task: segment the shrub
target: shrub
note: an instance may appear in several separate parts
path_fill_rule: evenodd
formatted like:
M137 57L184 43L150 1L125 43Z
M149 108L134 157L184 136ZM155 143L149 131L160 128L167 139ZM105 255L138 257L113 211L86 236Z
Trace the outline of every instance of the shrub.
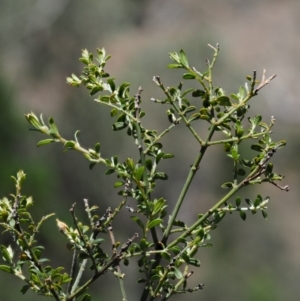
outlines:
M32 130L45 134L48 138L38 142L38 146L54 143L62 143L64 151L74 150L82 154L88 161L91 169L99 164L106 165L106 175L114 174L117 179L114 185L121 200L119 204L112 204L101 217L97 214L97 207L84 200L85 209L88 219L88 224L78 219L74 203L70 210L73 221L72 226L56 219L59 231L64 235L73 254L73 259L69 274L63 271L68 267L51 267L43 256L43 249L36 237L41 225L55 214L44 216L36 223L29 211L33 203L32 198L22 194L22 186L26 174L21 170L14 179L16 186L16 192L8 198L4 197L0 202L1 226L11 235L14 247L2 245L0 249L4 263L0 267L2 271L13 274L27 283L20 289L23 295L30 289L40 295L51 296L56 300L74 300L86 292L91 284L110 271L118 279L123 300L127 300L123 272L120 265L122 261L126 267L134 259L137 263L141 277L137 282L144 286L140 300L168 299L175 294L200 291L205 284L200 283L195 287L189 287L188 282L193 273L193 267L201 266L196 252L201 248L209 246L210 233L217 227L228 213L238 213L243 221L249 213L261 212L263 217L267 219L267 205L270 197L258 195L253 199L247 198L243 200L235 195L246 186L268 183L288 192L288 186L281 186L277 183L284 177L274 172L272 160L278 149L286 145L285 141L272 141L271 135L275 121L273 116L269 122L263 122L261 116L248 117L249 103L276 75L266 78L264 69L261 82L257 81L256 71L252 76L247 76L247 83L234 94L227 95L222 88L213 86L213 70L219 51L219 47L208 46L214 51L212 61L207 60L207 70L203 73L191 66L183 49L178 53L170 53L171 63L168 68L184 70L183 80L195 82L198 88L183 89L183 82L174 87L166 87L159 76L154 76L153 81L163 93L163 99L151 98L153 102L166 108L169 124L160 134L154 129L147 129L142 122L145 114L142 108L142 90L141 86L133 97L129 90L130 84L126 82L118 86L106 70L106 64L109 58L104 49L97 49L97 59L87 50L83 51L80 60L85 66L80 76L73 75L66 80L73 87L85 86L91 95L99 94L95 100L97 104L111 107L112 131L122 131L131 137L139 153L139 159L128 158L122 163L117 156L107 157L102 156L100 143L96 143L93 148L85 148L80 144L77 131L72 139L63 138L52 117L45 123L41 114L39 119L34 113L25 114L27 121L33 126ZM232 167L228 171L228 181L221 185L225 190L224 196L203 213L199 213L197 219L190 225L177 217L195 175L199 170L206 153L215 145L223 145L225 154L231 159ZM162 140L173 128L183 126L198 143L199 151L192 164L174 207L163 197L153 197L157 181L161 180L170 185L167 174L160 170L160 164L163 160L172 159L174 154L164 151ZM127 210L132 220L136 225L136 233L128 233L128 240L118 243L112 227L112 223L124 223L117 218L120 210ZM245 149L241 153L241 144L248 140L252 142L250 149L256 152L253 157L245 157ZM208 124L209 127L205 137L199 134L194 125L200 122ZM102 243L104 239L109 239L112 247L109 251L105 250ZM82 277L86 270L92 271L93 275L87 280L83 281ZM129 207L126 203L129 198L135 200L135 207ZM87 292L81 300L92 300ZM215 138L216 133L223 136L220 140ZM76 268L79 261L80 269Z

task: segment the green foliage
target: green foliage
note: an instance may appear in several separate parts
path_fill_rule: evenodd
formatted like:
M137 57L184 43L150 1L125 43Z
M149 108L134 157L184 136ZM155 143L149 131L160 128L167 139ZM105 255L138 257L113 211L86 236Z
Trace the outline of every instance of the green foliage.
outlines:
M73 75L67 79L67 83L75 87L84 86L91 96L98 94L95 103L111 107L112 131L126 131L127 135L133 139L139 154L139 159L128 158L122 163L117 156L107 157L102 156L100 143L95 143L94 147L86 149L80 145L77 130L73 140L63 138L52 117L45 123L41 114L39 119L33 112L25 116L28 122L33 126L32 130L40 132L50 137L38 142L38 146L54 143L62 143L64 151L73 150L80 152L89 162L90 169L99 164L105 165L107 175L115 174L117 179L114 185L121 200L114 209L108 208L103 216L99 217L96 206L91 207L88 201L84 199L85 209L89 222L88 226L78 219L75 213L75 203L70 210L73 220L73 225L68 225L57 219L57 226L68 242L68 248L73 251L73 261L70 273L63 273L63 267L55 268L45 264L48 260L42 257L43 247L38 245L35 236L43 222L53 214L44 217L36 224L28 211L33 199L22 195L21 187L26 175L20 171L15 179L17 192L9 198L3 198L0 203L1 225L13 238L13 246L0 245L0 251L5 264L0 266L1 270L21 278L27 284L20 290L24 294L29 288L41 295L52 296L57 300L75 300L85 292L91 284L108 272L113 273L119 281L123 300L127 300L123 274L119 262L129 265L133 258L138 258L138 269L142 276L137 282L144 287L140 300L168 299L173 295L197 291L203 289L203 284L190 288L187 282L193 274L192 267L200 267L200 262L197 256L198 249L211 246L209 242L211 233L229 213L237 212L244 221L248 212L254 214L259 211L267 218L267 205L270 198L259 195L253 200L237 197L234 201L233 196L246 186L267 183L274 185L283 191L288 191L288 186L281 186L277 183L284 177L275 173L271 161L277 150L286 145L285 141L273 141L271 137L275 120L273 116L268 123L263 122L261 116L248 117L249 101L276 76L265 79L265 70L261 82L257 81L255 71L252 77L247 77L248 82L234 94L227 95L222 88L213 86L212 72L220 48L209 45L214 52L212 61L207 60L207 70L201 74L195 67L191 67L184 51L169 54L173 63L168 67L184 69L183 79L197 81L199 89L189 88L184 91L182 82L175 87L165 87L159 76L152 78L164 95L164 99L151 98L153 102L164 106L170 125L158 134L156 130L146 128L142 122L145 113L142 109L142 88L140 87L135 95L130 95L130 84L126 82L118 86L106 71L106 64L109 58L104 49L97 49L97 59L85 49L80 60L85 65L81 76ZM233 168L228 171L228 181L220 185L227 191L221 199L215 202L205 213L198 213L198 217L191 226L178 219L178 214L187 192L197 172L208 149L221 144L224 148L224 152L232 161ZM159 169L160 163L164 160L174 158L173 154L164 151L161 139L175 127L183 125L198 143L199 151L189 171L174 208L169 208L169 202L162 197L156 198L152 196L158 180L168 180L168 175ZM122 210L127 210L133 216L129 217L137 226L137 233L128 233L128 239L122 244L116 241L112 223L119 223L118 214ZM251 147L253 157L246 158L241 151L241 144L248 140L253 141ZM193 125L198 122L207 123L209 127L206 137L200 136ZM103 249L101 243L108 238L111 242L112 250L108 252ZM82 284L82 276L85 270L91 270L94 275ZM134 208L125 205L129 198L134 199L136 204ZM91 301L91 296L87 294L80 300ZM222 134L222 139L213 139L216 133ZM29 277L24 272L24 266L28 267ZM75 269L78 260L81 264L79 270ZM170 218L166 218L168 208Z

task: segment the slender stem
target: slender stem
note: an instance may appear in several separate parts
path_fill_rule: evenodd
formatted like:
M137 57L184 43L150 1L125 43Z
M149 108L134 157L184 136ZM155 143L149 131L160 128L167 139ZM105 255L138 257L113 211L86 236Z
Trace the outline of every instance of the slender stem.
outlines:
M102 275L114 264L115 264L116 260L120 260L120 258L116 257L114 258L112 258L106 262L106 264L99 269L96 274L80 287L78 287L78 282L77 285L77 289L72 290L72 294L65 299L68 301L72 300L75 298L79 295L86 289L97 279ZM88 260L85 259L82 264L86 264L86 261ZM75 286L74 284L73 289Z
M83 242L85 249L88 253L91 260L96 274L96 263L93 255L91 251L90 243L86 241L86 240L82 232L81 231L77 222L77 219L75 215L75 207L76 203L74 203L71 208L70 211L73 218L73 221L75 226L77 230L81 241Z
M137 133L137 142L142 166L144 166L144 170L143 179L146 188L144 193L143 194L144 198L147 203L150 198L150 194L149 190L150 190L147 171L146 164L146 154L143 150L143 139L141 131L141 122L139 118L140 107L141 97L142 87L139 87L137 94L135 96L135 114ZM158 244L158 240L156 230L155 228L151 228L151 233L154 244L156 245ZM145 189L138 184L140 183L137 183L139 186L141 192Z
M169 90L165 88L163 84L160 80L158 76L157 78L157 82L159 86L170 101L172 106L180 116L183 120L188 128L199 143L200 145L204 144L204 142L199 136L192 126L190 124L184 115L185 114L182 114L180 107L177 106L174 100L168 91ZM201 84L204 85L204 84L205 83Z
M168 238L174 222L178 214L180 208L187 192L192 181L197 171L205 153L208 147L207 143L211 140L212 137L215 130L215 126L212 126L205 142L202 146L198 155L193 165L192 166L188 175L185 183L177 201L175 207L173 211L167 227L164 233L162 241L164 245L165 244L166 244Z
M108 228L109 236L111 241L113 253L113 257L115 257L117 255L117 251L115 237L114 238L113 228L111 224L110 224ZM126 293L124 283L123 277L118 276L119 282L120 287L122 296L122 301L127 301ZM122 275L122 272L119 263L116 266L117 271L119 275ZM109 218L112 214L110 207L108 210L108 216Z
M78 151L83 154L89 155L89 151L86 149L82 147L77 143L76 142L73 148L73 149ZM54 139L59 140L55 142L60 142L64 144L68 142L69 140L64 139L64 138L59 135ZM106 165L106 163L105 159L104 159L100 157L96 160L95 158L92 162L102 163ZM46 134L47 134L47 132L43 132Z
M93 219L92 216L89 205L88 199L83 199L86 213L87 213L88 217L88 218L90 222L91 229L95 228L94 227Z
M121 291L122 297L122 301L127 301L126 291L125 289L123 277L118 277L119 281L119 283ZM120 266L118 264L117 269L118 273L122 274L120 273L122 273L121 270Z
M106 105L110 107L114 108L123 113L127 115L132 121L136 123L138 122L137 118L136 118L131 114L127 111L123 109L119 106L112 104L114 103L108 102L104 102L98 99L94 99L95 102L98 102L104 105Z
M213 145L222 144L226 143L235 142L252 138L253 139L260 138L258 137L263 136L267 134L267 133L271 133L271 131L263 131L265 132L254 133L256 134L250 133L244 136L237 138L239 137L234 137L227 139L218 140L214 141L210 141L206 144L209 146Z
M203 146L204 142L188 121L187 119L182 112L179 107L175 102L172 102L172 105L173 107L182 119L187 127L193 135L197 141L198 141L201 146L202 144ZM168 94L170 93L166 92L167 95L170 95ZM167 96L170 97L172 96Z
M179 288L187 279L187 276L186 276L188 273L189 265L187 265L184 270L184 275L176 284L172 290L165 295L162 299L163 300L168 300Z
M102 229L108 226L119 212L126 203L127 198L126 196L116 209L108 216L106 221L104 222L102 227L100 228Z
M226 113L219 119L216 121L212 121L212 125L213 124L217 126L222 125L228 117L229 118L235 112L240 108L245 106L245 104L255 95L250 91L240 103L235 105L236 106L232 106L230 110Z
M86 259L84 259L81 264L78 273L71 290L71 294L72 295L68 296L67 300L72 300L76 297L74 296L73 296L79 285L79 283L82 277L86 265L88 260Z
M261 166L257 166L246 178L237 185L232 188L224 197L211 208L200 218L190 227L181 235L173 241L168 245L168 249L176 245L177 245L178 241L190 235L192 231L198 227L199 226L220 207L231 197L245 185L245 183L259 171L260 167Z
M154 139L153 140L147 147L144 151L145 156L146 155L153 145L158 141L167 133L174 127L175 127L175 124L172 124Z
M73 254L72 262L71 266L70 275L71 280L68 284L67 290L67 294L68 296L71 292L74 281L75 274L76 270L77 262L77 251L75 247Z
M167 267L165 271L163 276L161 277L157 286L153 293L153 297L152 295L149 300L150 301L154 300L157 296L160 289L167 277L170 271L170 268Z
M196 80L200 83L207 94L209 94L209 90L206 85L203 79L208 80L208 78L209 77L205 76L198 71L193 67L194 68L188 67L185 69L194 75Z

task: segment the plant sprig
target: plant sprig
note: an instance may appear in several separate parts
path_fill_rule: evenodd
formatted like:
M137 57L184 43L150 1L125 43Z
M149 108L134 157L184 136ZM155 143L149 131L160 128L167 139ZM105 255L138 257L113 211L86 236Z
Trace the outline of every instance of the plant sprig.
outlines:
M111 108L110 115L113 119L112 130L117 131L125 130L137 148L138 159L129 158L120 163L118 156L103 157L99 142L92 148L86 148L81 145L76 131L73 140L64 138L60 133L54 119L50 117L47 124L33 113L26 114L25 117L35 130L50 137L37 143L40 147L54 142L62 143L65 151L74 150L82 154L89 162L90 169L99 164L106 166L106 175L115 174L117 179L114 185L122 199L115 209L108 208L100 218L95 212L99 209L95 206L90 207L88 200L84 200L88 223L79 220L75 214L75 204L70 208L74 225L70 226L57 219L58 230L64 234L73 253L72 267L69 274L61 274L61 268L42 267L39 248L34 247L34 232L24 235L19 226L20 216L25 214L29 222L35 225L28 211L29 199L21 195L22 176L18 176L16 182L17 191L14 200L2 199L0 207L3 221L2 226L13 235L26 240L18 248L29 257L20 263L13 263L10 247L2 246L0 250L4 258L9 264L0 267L4 271L18 275L27 283L23 292L30 288L40 294L51 295L57 300L74 300L84 293L91 284L108 272L113 273L118 279L123 300L127 300L126 286L124 282L124 275L120 267L121 260L127 267L134 257L138 259L139 272L143 275L137 282L144 285L140 301L159 299L167 300L176 294L199 291L204 287L202 283L193 288L188 288L188 281L193 274L191 267L200 267L200 260L196 257L199 249L211 245L209 241L212 230L216 229L228 213L238 212L244 221L248 212L255 214L259 210L266 219L269 199L258 194L252 202L249 198L245 199L246 206L241 206L242 199L237 195L234 204L231 199L245 186L269 183L284 191L288 191L290 187L277 184L284 178L275 172L272 160L277 151L287 143L283 140L273 141L271 136L275 122L274 116L269 123L262 122L262 115L249 117L249 103L276 75L266 78L264 69L261 82L257 82L257 74L254 70L252 77L247 76L247 82L239 88L237 93L228 94L220 87L214 87L213 70L221 48L209 45L213 52L212 60L206 60L207 71L201 72L191 66L184 51L170 53L170 58L174 62L167 67L184 70L183 81L174 87L166 87L159 76L154 76L153 81L163 91L164 99L151 98L152 102L165 107L168 124L159 135L155 129L149 129L144 126L143 118L146 114L143 110L142 87L134 95L130 95L130 85L127 81L118 85L106 70L106 64L110 57L103 49L98 49L96 60L91 52L83 50L80 60L85 66L80 77L74 74L66 80L68 84L75 87L84 86L98 105L104 105ZM220 186L228 191L204 212L198 214L197 219L190 225L178 219L178 214L195 177L199 170L207 152L216 145L223 145L225 155L231 159L233 168L229 172L227 181ZM183 126L198 143L199 150L190 167L174 207L163 197L152 197L158 180L168 180L167 174L159 169L162 160L174 158L172 153L164 151L162 140L176 126ZM129 233L127 241L122 245L117 242L117 234L113 232L112 223L118 223L119 212L125 208L138 229L136 234ZM240 145L246 141L251 141L251 154L246 157ZM194 125L200 122L206 124L208 128L206 135L198 133ZM31 279L24 277L21 270L24 263L30 266ZM102 241L108 237L112 246L111 250L103 250ZM89 268L95 274L82 284L83 275ZM197 88L182 89L190 79L196 81ZM136 202L134 207L125 206L129 198ZM46 218L42 218L34 229L38 229ZM82 300L86 301L91 300L91 296L87 293ZM63 291L63 283L67 283L67 288ZM5 212L10 212L9 217L5 216ZM82 266L77 270L77 262ZM36 267L37 273L31 267Z

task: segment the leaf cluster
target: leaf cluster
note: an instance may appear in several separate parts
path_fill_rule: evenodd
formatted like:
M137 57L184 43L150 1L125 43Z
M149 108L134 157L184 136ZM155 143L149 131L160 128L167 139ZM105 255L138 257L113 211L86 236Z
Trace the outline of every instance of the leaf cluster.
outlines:
M39 142L38 147L54 142L62 144L65 151L72 150L80 152L89 162L90 169L99 164L105 165L107 175L115 174L117 179L114 185L122 201L113 209L109 208L101 218L95 213L96 207L89 207L88 201L84 199L89 224L79 221L75 214L75 203L71 209L73 228L57 220L59 231L64 234L73 253L74 267L77 260L82 264L79 273L73 266L68 277L60 276L69 283L66 293L61 290L61 282L48 279L57 279L50 272L55 270L42 267L38 256L34 261L44 279L39 285L37 281L27 280L31 289L43 294L51 294L58 300L74 300L86 290L90 284L110 270L118 279L123 299L127 300L123 274L119 262L129 265L132 258L138 258L138 269L142 276L138 281L144 288L140 300L168 299L173 295L197 291L203 288L202 283L192 288L188 287L188 280L193 274L193 268L201 267L197 253L200 248L212 246L209 242L211 231L215 229L228 213L238 212L244 221L248 211L254 214L259 210L266 219L268 198L258 195L253 202L247 198L245 207L241 207L241 197L236 197L234 205L229 202L244 186L269 183L282 190L288 191L288 186L281 186L277 183L284 177L274 172L272 160L277 151L287 143L283 140L274 142L271 137L275 120L272 116L270 123L263 122L260 115L249 117L249 103L276 75L266 79L264 70L261 81L257 80L255 70L252 76L247 76L247 82L234 93L228 95L221 87L215 87L213 81L213 68L219 53L219 46L214 47L210 45L214 53L211 61L207 60L207 71L201 72L191 66L184 51L170 53L170 57L173 62L167 67L185 70L181 78L185 81L195 80L199 88L184 88L184 81L174 87L166 87L159 76L154 76L153 81L163 93L164 99L150 98L154 103L164 106L168 124L161 133L145 127L142 121L146 113L142 109L142 88L140 87L134 96L130 94L130 84L125 82L118 86L106 70L106 64L109 58L104 49L98 49L96 58L85 49L80 60L85 65L81 76L73 75L67 79L67 83L75 87L84 86L97 104L111 107L112 131L124 131L133 140L138 152L138 159L129 158L120 163L118 156L103 157L99 141L93 148L85 148L80 144L77 130L72 140L62 137L54 120L50 118L47 124L33 113L25 114L27 121L32 125L34 130L50 137ZM231 159L233 168L228 172L228 181L222 184L226 191L223 197L204 212L199 214L192 225L178 219L178 215L189 188L208 150L216 145L223 145L224 153ZM161 161L174 158L172 153L164 151L162 140L175 126L184 126L191 135L198 143L199 151L190 168L174 208L168 208L169 202L163 197L152 197L158 180L168 180L167 174L159 169ZM118 212L127 209L132 221L136 223L139 234L131 233L123 244L116 242L111 224L118 221ZM82 274L89 262L89 269L95 273L87 282L79 285ZM250 140L253 157L245 157L240 145ZM208 125L207 136L201 136L194 125L200 122ZM25 236L5 219L3 226L16 235ZM107 234L112 245L112 251L104 251L101 244ZM130 208L127 204L128 199L133 200L135 205ZM24 248L33 253L31 244ZM13 205L18 198L25 199L17 193ZM11 215L11 221L15 221L19 218ZM48 291L41 291L42 286L47 287ZM90 296L86 295L83 300L90 300ZM4 270L13 268L10 264ZM6 252L3 258L9 258ZM29 260L31 266L32 256Z

